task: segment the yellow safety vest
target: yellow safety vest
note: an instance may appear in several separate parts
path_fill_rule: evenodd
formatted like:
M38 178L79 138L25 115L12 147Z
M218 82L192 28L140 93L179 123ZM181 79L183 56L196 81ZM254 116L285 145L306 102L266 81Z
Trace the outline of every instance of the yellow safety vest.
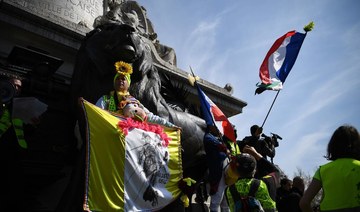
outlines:
M12 121L15 132L18 142L18 143L21 147L25 149L27 148L27 144L24 137L23 125L23 121L21 119L15 118L17 119L12 119Z
M241 153L239 148L236 142L233 142L229 140L227 140L225 141L229 144L227 146L231 148L229 149L231 153L232 156L235 156Z
M8 109L4 108L3 114L1 115L0 122L0 137L8 130L11 125L10 113Z
M18 142L18 143L21 147L25 149L27 148L27 144L24 137L23 125L23 121L22 120L17 118L12 120L11 121L9 109L5 108L3 114L1 115L0 122L0 137L9 129L11 125L13 125Z

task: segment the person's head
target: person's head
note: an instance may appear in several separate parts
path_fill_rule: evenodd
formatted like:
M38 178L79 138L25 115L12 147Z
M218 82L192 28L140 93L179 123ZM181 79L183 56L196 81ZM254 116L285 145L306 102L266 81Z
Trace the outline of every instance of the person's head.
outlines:
M292 183L292 187L294 187L298 189L302 192L304 192L305 187L304 180L302 177L298 176L296 176L295 178L294 176Z
M283 178L282 180L281 178L280 184L281 188L287 191L291 191L290 190L292 187L292 182L291 180L287 178Z
M262 131L262 127L260 127L257 125L253 125L252 127L251 125L250 131L252 136L257 136L257 137L261 135Z
M120 61L115 63L116 74L114 78L114 89L119 92L124 92L128 91L128 89L131 83L131 75L133 70L131 64L123 62L124 61Z
M354 127L350 125L343 125L336 129L331 138L328 144L327 151L327 155L324 157L330 160L335 160L339 158L352 158L360 160L360 136L358 130Z
M22 86L22 82L19 78L13 77L14 78L10 78L9 81L14 87L15 89L15 96L19 96L21 92Z
M257 165L256 161L254 157L247 153L242 153L236 156L236 168L240 178L253 178L256 170L256 165Z

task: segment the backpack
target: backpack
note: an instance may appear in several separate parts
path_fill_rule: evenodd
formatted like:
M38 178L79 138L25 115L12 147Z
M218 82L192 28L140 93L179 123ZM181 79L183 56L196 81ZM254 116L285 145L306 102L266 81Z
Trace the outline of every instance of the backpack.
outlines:
M259 200L255 198L255 195L260 185L260 180L256 179L253 179L251 183L249 192L247 196L241 196L239 192L237 190L234 184L232 185L228 188L234 201L234 211L237 212L264 212L264 210Z

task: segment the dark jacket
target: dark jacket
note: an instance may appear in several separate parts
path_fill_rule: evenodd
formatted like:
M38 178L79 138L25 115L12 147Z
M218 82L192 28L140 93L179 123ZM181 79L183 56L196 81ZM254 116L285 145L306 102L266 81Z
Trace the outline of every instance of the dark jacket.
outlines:
M255 178L263 180L267 186L270 197L275 201L276 201L276 193L278 186L279 188L280 173L279 169L272 163L264 158L262 158L257 161L257 170L255 174Z
M277 204L278 210L278 212L289 212L287 211L296 212L301 212L301 210L299 206L299 202L303 194L298 188L294 187L290 190L290 193L279 200L279 204Z
M252 136L248 136L243 139L243 140L238 142L238 143L240 150L241 151L245 145L248 145L254 147L257 152L267 159L267 157L273 158L275 155L275 148L271 144L270 136L265 139L261 139L260 137Z
M225 146L218 137L216 137L210 133L208 132L206 133L205 133L203 141L206 154L207 162L209 170L209 181L211 184L215 183L215 184L219 182L222 176L223 162L226 157L226 153L223 152L221 148Z

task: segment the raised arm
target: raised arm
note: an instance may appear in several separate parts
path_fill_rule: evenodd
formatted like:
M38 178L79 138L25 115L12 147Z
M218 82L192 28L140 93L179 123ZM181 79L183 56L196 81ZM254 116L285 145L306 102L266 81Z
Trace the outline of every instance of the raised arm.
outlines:
M313 177L312 181L304 193L304 194L300 201L299 205L302 211L305 212L312 212L311 202L320 190L322 187L322 185L320 181L314 178Z

